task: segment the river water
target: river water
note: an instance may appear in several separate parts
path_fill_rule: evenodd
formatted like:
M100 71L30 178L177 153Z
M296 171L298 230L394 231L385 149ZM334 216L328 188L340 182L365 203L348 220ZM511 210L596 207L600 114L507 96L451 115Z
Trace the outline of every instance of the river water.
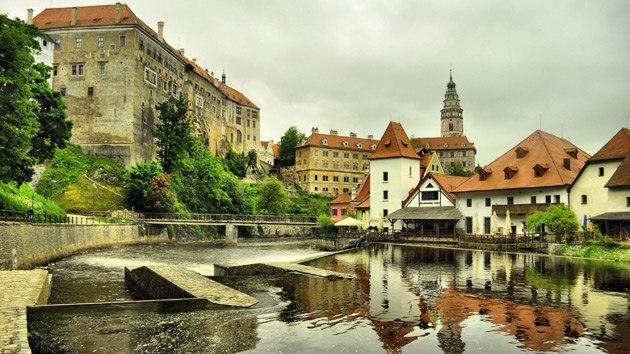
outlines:
M579 260L554 257L394 245L369 245L364 248L309 261L307 265L354 274L354 280L330 280L294 274L281 276L217 277L219 281L256 297L260 303L250 309L196 309L178 305L146 303L50 308L29 314L30 343L35 352L158 353L222 353L241 352L264 353L528 353L537 352L630 353L630 264ZM191 243L127 247L73 256L60 261L53 267L53 291L50 302L58 304L133 300L133 296L124 286L123 267L153 264L178 264L212 276L212 263L241 264L269 261L293 261L316 255L317 251L298 243L249 243L230 248L208 243Z

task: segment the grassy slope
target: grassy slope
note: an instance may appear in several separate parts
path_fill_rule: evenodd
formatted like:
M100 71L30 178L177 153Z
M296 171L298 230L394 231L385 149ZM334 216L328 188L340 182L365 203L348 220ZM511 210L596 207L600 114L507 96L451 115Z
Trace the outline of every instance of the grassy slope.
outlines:
M563 255L577 257L589 258L606 260L621 261L630 261L630 247L626 247L606 246L598 244L588 244L584 245L573 246L569 245L565 246L558 250L557 255Z

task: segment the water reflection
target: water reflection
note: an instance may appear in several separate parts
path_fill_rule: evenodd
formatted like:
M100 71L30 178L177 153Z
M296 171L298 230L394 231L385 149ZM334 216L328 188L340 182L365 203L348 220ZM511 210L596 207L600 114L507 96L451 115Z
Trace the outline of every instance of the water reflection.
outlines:
M330 280L293 274L270 277L224 277L217 280L259 298L260 303L253 309L234 310L166 311L148 308L128 308L116 311L98 310L94 312L60 310L55 313L43 313L32 320L31 331L42 352L50 348L73 352L95 351L100 352L296 352L304 353L383 352L507 353L528 352L630 353L630 264L591 262L522 254L510 254L392 245L371 245L365 248L312 261L309 265L357 275L353 280ZM86 257L56 274L77 289L85 280L81 276L84 264L92 262ZM144 258L168 263L170 255L157 249L142 251ZM113 251L96 257L123 259L132 255ZM265 254L287 254L304 251L284 249L277 251L265 250ZM233 259L246 260L246 255L236 249L231 251ZM216 259L212 252L206 250L202 259ZM58 302L68 301L59 291ZM183 253L177 253L173 260L181 259ZM203 266L203 261L195 261L198 268Z

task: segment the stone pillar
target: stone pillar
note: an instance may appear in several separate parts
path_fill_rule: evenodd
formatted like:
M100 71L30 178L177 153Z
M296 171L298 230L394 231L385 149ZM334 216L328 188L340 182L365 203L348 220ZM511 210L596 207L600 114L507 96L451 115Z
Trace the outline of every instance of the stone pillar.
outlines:
M226 244L228 245L232 245L236 246L238 241L238 226L231 224L226 224L225 230L225 234Z

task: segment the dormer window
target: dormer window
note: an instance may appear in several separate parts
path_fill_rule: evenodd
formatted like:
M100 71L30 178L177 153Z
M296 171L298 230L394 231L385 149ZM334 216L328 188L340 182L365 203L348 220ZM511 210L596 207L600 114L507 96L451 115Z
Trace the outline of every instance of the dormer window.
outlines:
M357 143L357 145L356 145L358 149L362 149L362 143Z
M402 143L403 147L406 147L404 148L408 147L408 144L404 141L401 140L401 145Z
M425 146L426 148L430 148L430 144L426 144Z
M342 143L343 147L348 147L349 145L350 144L346 141L343 141Z
M384 146L385 146L387 147L391 145L391 140L389 139L385 141Z
M461 145L463 147L465 147L465 143L462 142Z
M578 149L575 147L571 148L564 149L564 150L567 154L573 158L577 159Z
M444 147L447 148L448 147L448 143L444 143Z
M533 167L534 173L534 177L542 177L549 168L550 167L546 164L537 164Z
M373 144L370 146L371 150L375 150L377 146L375 145L377 144Z
M503 170L504 174L504 179L511 179L518 171L518 167L514 166L508 166Z
M530 150L526 147L519 147L515 150L516 154L516 157L519 159L524 157L529 151Z
M328 140L326 139L322 139L322 144L324 145L328 145Z
M479 173L479 180L482 181L486 180L487 178L491 175L492 171L491 169L487 169L483 168Z

